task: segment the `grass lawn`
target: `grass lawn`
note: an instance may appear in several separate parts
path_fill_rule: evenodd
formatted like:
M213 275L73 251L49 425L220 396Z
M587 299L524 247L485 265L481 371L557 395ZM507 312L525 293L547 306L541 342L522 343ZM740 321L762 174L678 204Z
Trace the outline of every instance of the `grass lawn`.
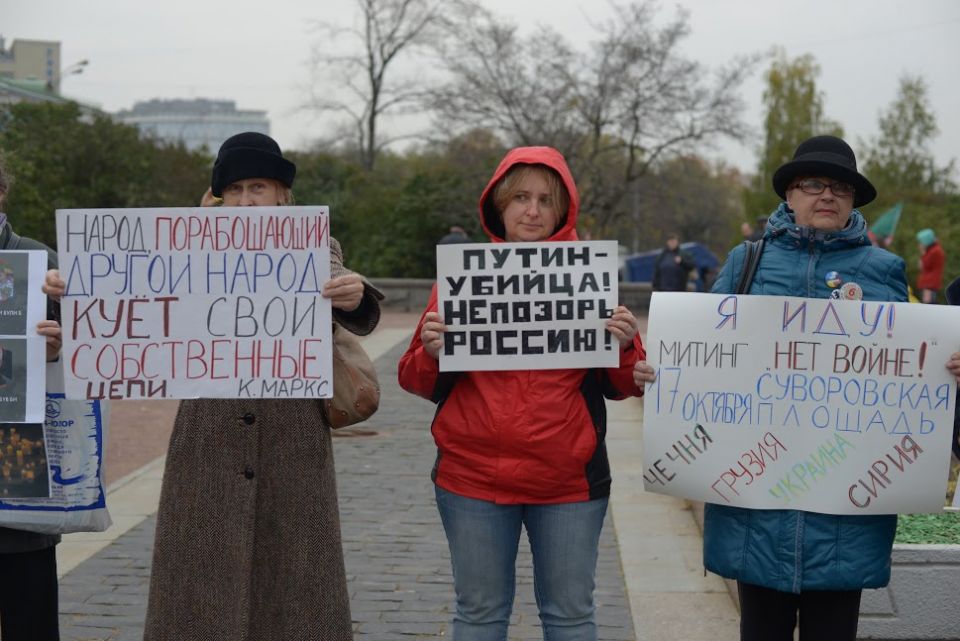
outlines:
M925 544L960 544L960 512L945 512L938 514L920 514L900 515L896 537L896 543ZM954 462L953 471L947 494L948 501L952 501L953 495L956 490L958 474L960 474L960 463Z

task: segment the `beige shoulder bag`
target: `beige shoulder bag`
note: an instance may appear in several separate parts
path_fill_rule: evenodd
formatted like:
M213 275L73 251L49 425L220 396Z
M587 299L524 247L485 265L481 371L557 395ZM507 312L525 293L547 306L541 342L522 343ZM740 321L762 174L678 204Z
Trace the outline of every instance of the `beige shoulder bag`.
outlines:
M352 333L334 323L333 328L333 398L323 400L322 404L330 427L336 429L356 424L369 418L377 411L380 397L380 389L374 365L358 340Z

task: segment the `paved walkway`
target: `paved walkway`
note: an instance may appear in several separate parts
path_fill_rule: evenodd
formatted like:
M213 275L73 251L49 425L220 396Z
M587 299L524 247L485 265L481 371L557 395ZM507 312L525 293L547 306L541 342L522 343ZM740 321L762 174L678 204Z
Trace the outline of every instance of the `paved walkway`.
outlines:
M453 603L448 554L428 475L436 452L428 428L434 405L401 391L396 383L396 366L416 317L387 315L379 330L364 343L376 361L383 388L381 411L361 428L338 433L335 445L344 545L356 639L365 641L434 639L447 636ZM615 488L601 542L596 594L600 639L612 641L732 640L736 638L736 609L719 578L704 577L700 561L700 535L685 501L643 493L640 465L640 401L609 403L609 441ZM116 525L105 533L69 535L60 547L62 637L64 641L139 640L142 634L162 461L158 459L112 484L109 505ZM521 545L516 602L510 640L542 639L533 596L530 553Z

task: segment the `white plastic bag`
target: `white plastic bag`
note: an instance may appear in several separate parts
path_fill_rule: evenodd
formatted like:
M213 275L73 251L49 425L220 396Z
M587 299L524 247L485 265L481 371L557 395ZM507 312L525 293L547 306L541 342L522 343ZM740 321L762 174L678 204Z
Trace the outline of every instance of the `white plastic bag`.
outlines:
M0 499L0 526L50 534L86 531L103 531L112 524L106 505L106 492L102 482L103 452L108 430L109 405L107 401L85 400L68 400L64 398L63 369L62 361L47 364L47 390L46 419L43 431L50 478L50 498Z

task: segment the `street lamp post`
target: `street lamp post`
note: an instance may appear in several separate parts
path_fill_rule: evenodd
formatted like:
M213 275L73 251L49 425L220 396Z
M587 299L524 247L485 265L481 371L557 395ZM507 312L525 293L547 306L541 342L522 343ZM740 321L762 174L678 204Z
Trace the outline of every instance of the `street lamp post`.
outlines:
M83 73L84 69L89 63L88 59L84 59L62 69L57 80L56 93L60 94L60 84L64 77L71 75L78 75Z

